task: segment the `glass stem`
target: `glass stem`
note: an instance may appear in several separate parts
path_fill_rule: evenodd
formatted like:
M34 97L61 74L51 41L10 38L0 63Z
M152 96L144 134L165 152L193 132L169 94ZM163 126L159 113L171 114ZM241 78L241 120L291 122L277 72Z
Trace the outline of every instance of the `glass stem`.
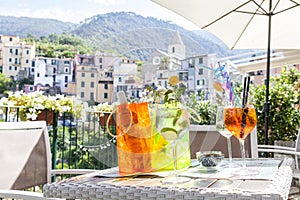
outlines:
M232 153L231 142L230 138L231 137L227 138L228 153L228 157L230 162L232 162Z
M177 155L176 146L176 142L172 142L172 149L173 157L174 171L174 176L177 177Z
M244 169L246 167L246 163L245 152L244 140L243 139L239 139L241 148L242 160L243 165L242 166Z

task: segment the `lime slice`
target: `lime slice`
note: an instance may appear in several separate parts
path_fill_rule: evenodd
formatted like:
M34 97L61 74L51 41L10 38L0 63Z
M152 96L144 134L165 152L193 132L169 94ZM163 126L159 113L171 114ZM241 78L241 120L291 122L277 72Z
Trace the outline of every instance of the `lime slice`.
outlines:
M167 132L162 132L161 134L165 139L169 141L172 140L176 140L177 138L177 134L175 132L171 131L165 131Z
M178 136L177 135L177 130L173 128L167 127L165 127L161 129L161 135L167 140L176 140Z

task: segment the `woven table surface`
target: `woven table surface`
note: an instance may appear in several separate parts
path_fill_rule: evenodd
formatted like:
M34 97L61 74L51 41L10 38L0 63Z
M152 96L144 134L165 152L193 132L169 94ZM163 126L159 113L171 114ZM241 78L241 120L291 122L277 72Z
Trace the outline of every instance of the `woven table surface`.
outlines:
M269 168L274 173L268 177L243 177L239 178L233 177L223 177L222 171L217 173L211 173L211 177L199 170L196 176L188 171L194 172L198 168L193 167L180 174L188 176L192 179L188 183L176 185L164 185L160 182L164 177L158 173L143 174L132 176L115 178L115 174L118 168L113 168L92 173L65 179L63 181L46 184L43 189L45 197L52 198L77 199L146 199L162 199L166 200L177 199L227 200L236 199L268 199L272 200L281 199L287 199L292 179L292 167L294 164L294 160L290 158L285 158L276 164L277 166L270 165L270 159L258 159L263 165L264 170ZM200 177L203 173L204 177Z

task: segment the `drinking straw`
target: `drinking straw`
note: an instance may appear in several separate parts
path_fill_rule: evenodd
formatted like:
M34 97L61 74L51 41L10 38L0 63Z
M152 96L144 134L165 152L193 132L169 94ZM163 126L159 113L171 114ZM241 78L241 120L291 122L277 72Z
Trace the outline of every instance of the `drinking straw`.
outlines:
M243 88L242 102L242 106L244 109L245 105L245 100L246 86L247 82L246 84L247 80L247 77L246 76L244 77Z
M225 88L224 88L229 94L229 101L233 104L234 100L235 102L235 99L239 106L242 106L235 92L231 82L230 79L229 74L226 70L225 65L220 65L222 64L218 63L219 67L218 67L214 70L214 74L216 77L217 81L221 82L225 84Z
M243 97L242 103L243 101L243 109L247 104L248 98L249 86L250 80L250 76L246 76L245 78L244 76L244 86L243 91L243 95L242 99Z

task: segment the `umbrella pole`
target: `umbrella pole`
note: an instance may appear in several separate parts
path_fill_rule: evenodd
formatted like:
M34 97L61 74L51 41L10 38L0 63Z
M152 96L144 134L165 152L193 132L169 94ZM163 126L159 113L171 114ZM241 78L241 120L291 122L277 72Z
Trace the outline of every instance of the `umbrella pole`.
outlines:
M270 105L269 98L269 89L270 71L270 64L271 46L271 21L273 13L272 12L272 0L270 0L269 3L269 11L268 16L269 20L268 27L268 39L267 56L267 60L266 75L266 79L265 83L266 87L266 97L264 105L265 119L265 139L264 141L265 145L268 145L269 141L268 140L269 119L269 109Z

